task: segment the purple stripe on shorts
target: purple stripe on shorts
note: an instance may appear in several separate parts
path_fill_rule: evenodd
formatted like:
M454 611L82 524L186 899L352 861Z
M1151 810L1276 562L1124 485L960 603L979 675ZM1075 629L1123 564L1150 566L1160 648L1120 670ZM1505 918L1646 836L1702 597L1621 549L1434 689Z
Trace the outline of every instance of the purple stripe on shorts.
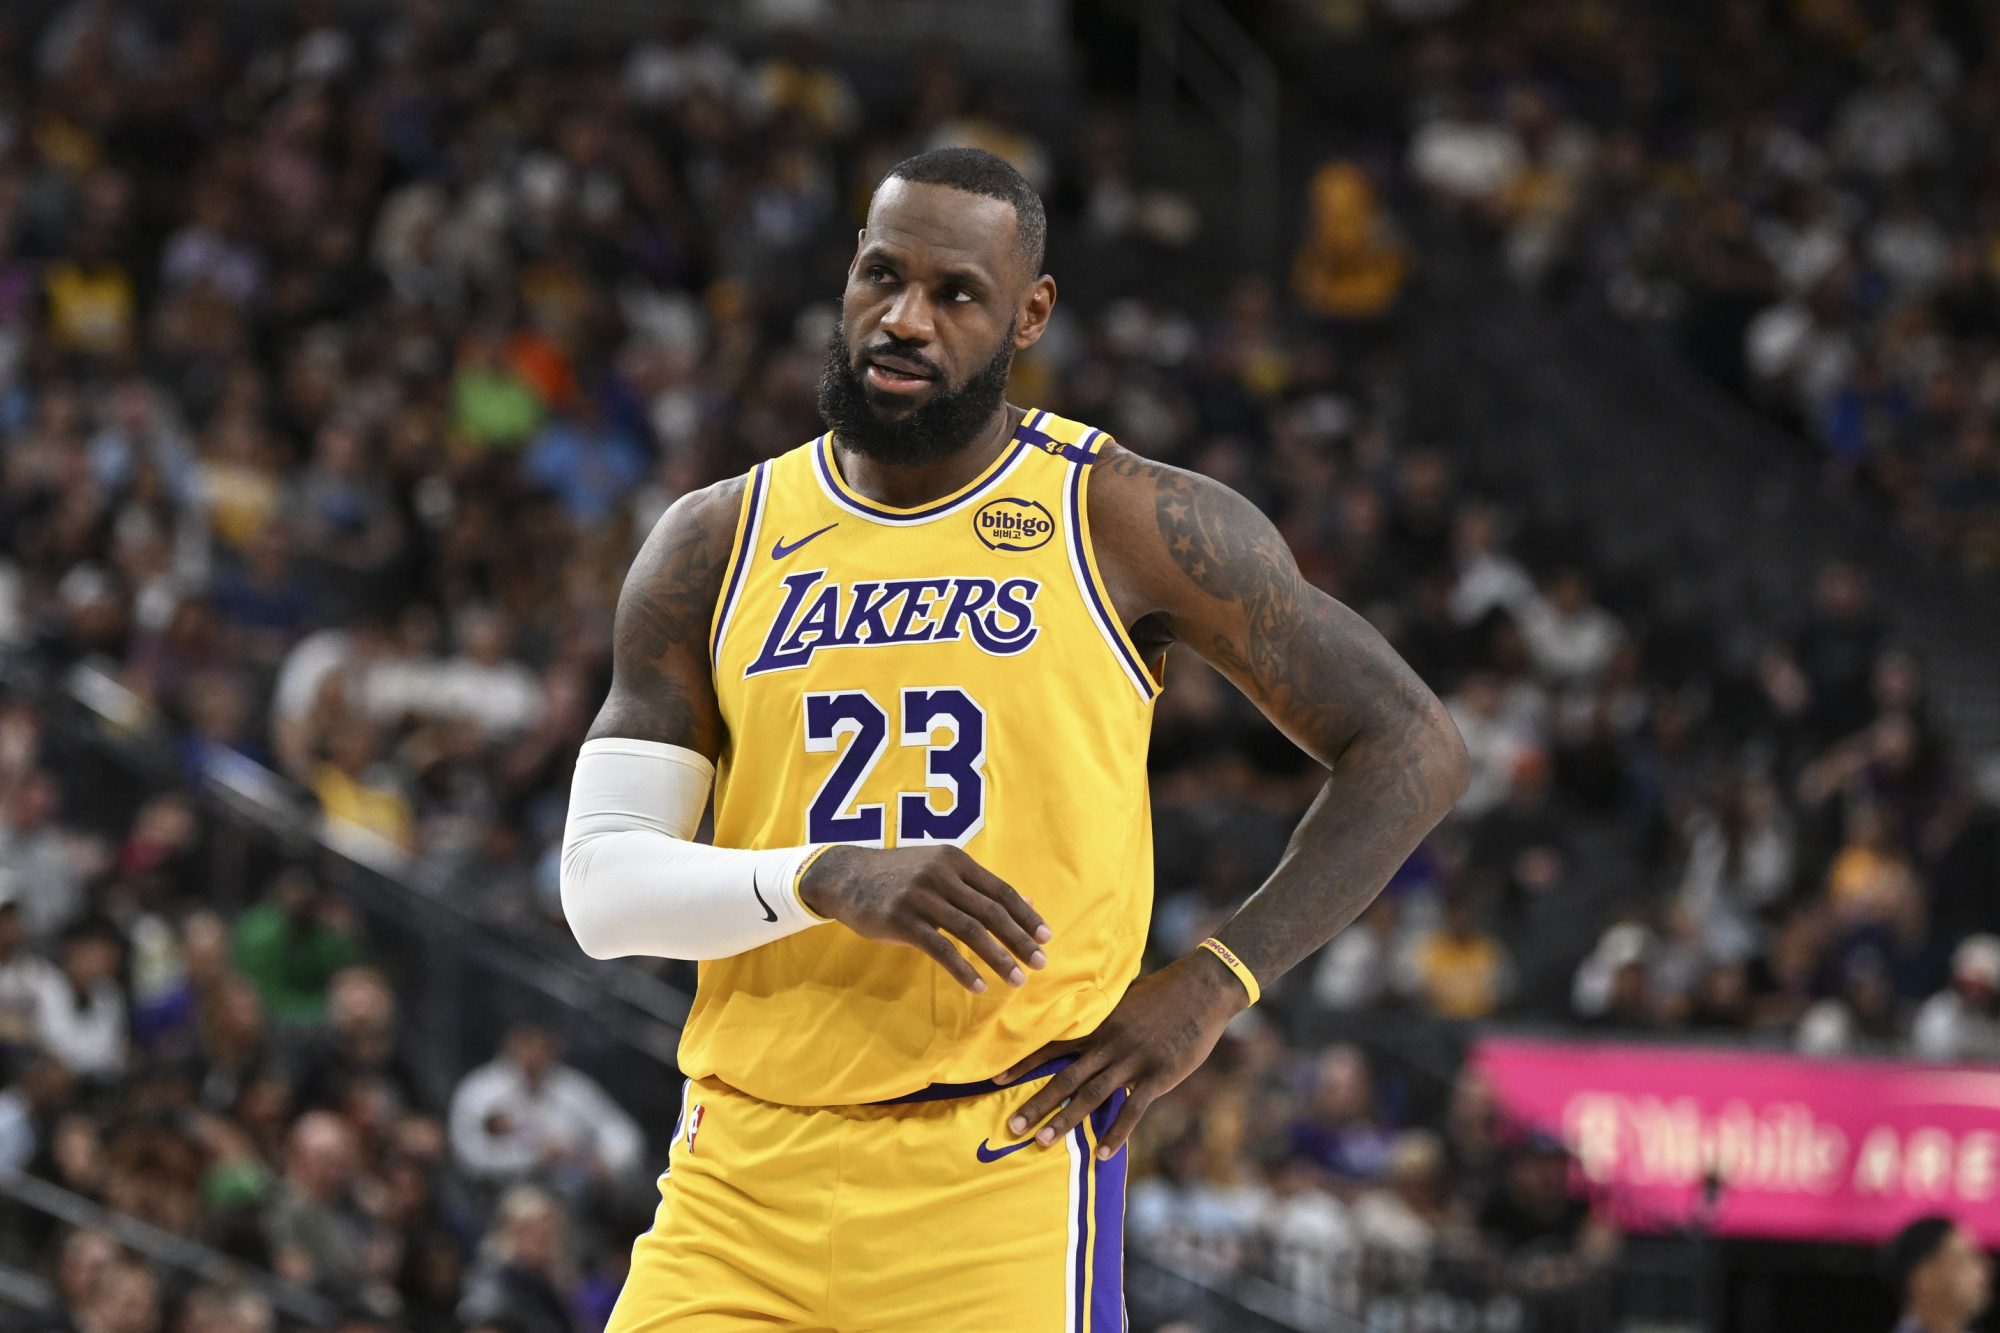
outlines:
M1123 1249L1122 1232L1129 1153L1122 1149L1108 1161L1092 1163L1095 1185L1091 1300L1088 1327L1091 1333L1123 1333L1126 1317L1123 1289ZM1127 1097L1121 1088L1091 1117L1096 1135L1100 1137L1115 1121Z
M1077 1242L1074 1276L1075 1307L1073 1333L1088 1333L1090 1326L1090 1309L1086 1302L1086 1279L1091 1243L1091 1220L1090 1203L1093 1157L1084 1126L1080 1124L1072 1131L1081 1153L1077 1168Z

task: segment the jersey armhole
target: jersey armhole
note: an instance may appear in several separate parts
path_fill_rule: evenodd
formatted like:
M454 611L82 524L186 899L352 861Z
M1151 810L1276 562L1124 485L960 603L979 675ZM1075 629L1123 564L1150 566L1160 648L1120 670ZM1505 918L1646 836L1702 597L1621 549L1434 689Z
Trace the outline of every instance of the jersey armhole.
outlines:
M767 491L769 461L753 466L742 500L730 557L723 574L720 594L711 621L711 674L719 678L721 656L732 613L738 600L754 553Z
M1161 682L1148 667L1116 612L1098 566L1090 534L1087 495L1090 474L1100 446L1110 438L1094 428L1069 452L1069 474L1065 486L1070 563L1091 618L1143 701L1150 703L1160 692Z

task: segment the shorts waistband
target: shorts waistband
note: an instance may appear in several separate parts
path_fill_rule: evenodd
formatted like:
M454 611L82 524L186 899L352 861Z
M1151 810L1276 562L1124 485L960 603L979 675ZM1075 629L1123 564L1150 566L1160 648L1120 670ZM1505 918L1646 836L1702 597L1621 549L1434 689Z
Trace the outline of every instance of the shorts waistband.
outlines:
M1066 1054L1033 1068L1011 1083L1001 1084L990 1079L964 1083L935 1083L902 1096L866 1104L883 1106L976 1096L1018 1086L1033 1080L1049 1076L1073 1062L1076 1057Z

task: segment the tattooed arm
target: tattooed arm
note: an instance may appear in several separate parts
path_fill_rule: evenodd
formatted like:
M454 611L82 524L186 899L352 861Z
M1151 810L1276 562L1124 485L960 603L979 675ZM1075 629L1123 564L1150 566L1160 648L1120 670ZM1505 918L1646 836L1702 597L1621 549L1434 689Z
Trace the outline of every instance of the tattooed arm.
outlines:
M1358 916L1405 858L1462 794L1468 777L1463 741L1438 699L1364 619L1306 582L1280 535L1254 506L1221 484L1109 445L1094 465L1088 493L1093 543L1113 601L1142 649L1151 653L1181 641L1226 674L1286 735L1330 770L1325 785L1300 822L1274 872L1215 935L1266 988ZM1100 1156L1115 1153L1149 1103L1180 1082L1205 1058L1229 1018L1248 1003L1247 991L1215 955L1201 949L1134 983L1110 1017L1087 1039L1051 1044L1000 1076L1007 1082L1055 1053L1077 1058L1030 1099L1009 1125L1017 1134L1039 1124L1038 1140L1053 1144L1119 1088L1130 1090L1125 1109L1101 1141Z
M1422 838L1448 813L1466 786L1467 760L1462 740L1440 701L1365 619L1305 581L1289 549L1269 521L1244 498L1213 480L1143 459L1113 444L1091 480L1091 511L1097 546L1121 610L1148 638L1182 642L1225 674L1291 739L1330 770L1325 787L1303 818L1272 876L1216 935L1268 986L1360 914Z
M659 521L637 555L621 591L614 624L613 680L609 695L588 732L588 739L629 738L683 746L713 760L720 750L723 728L714 693L708 648L709 630L741 505L745 477L735 477L680 498Z

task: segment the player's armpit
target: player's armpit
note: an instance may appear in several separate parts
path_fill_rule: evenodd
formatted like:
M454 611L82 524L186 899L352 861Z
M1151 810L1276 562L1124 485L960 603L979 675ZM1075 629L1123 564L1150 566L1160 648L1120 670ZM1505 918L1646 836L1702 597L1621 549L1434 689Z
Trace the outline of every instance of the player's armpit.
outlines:
M722 727L711 678L709 632L740 516L745 479L738 476L684 496L668 510L645 541L626 578L617 607L613 640L613 680L610 692L589 732L590 739L622 737L683 746L712 759L721 751Z

